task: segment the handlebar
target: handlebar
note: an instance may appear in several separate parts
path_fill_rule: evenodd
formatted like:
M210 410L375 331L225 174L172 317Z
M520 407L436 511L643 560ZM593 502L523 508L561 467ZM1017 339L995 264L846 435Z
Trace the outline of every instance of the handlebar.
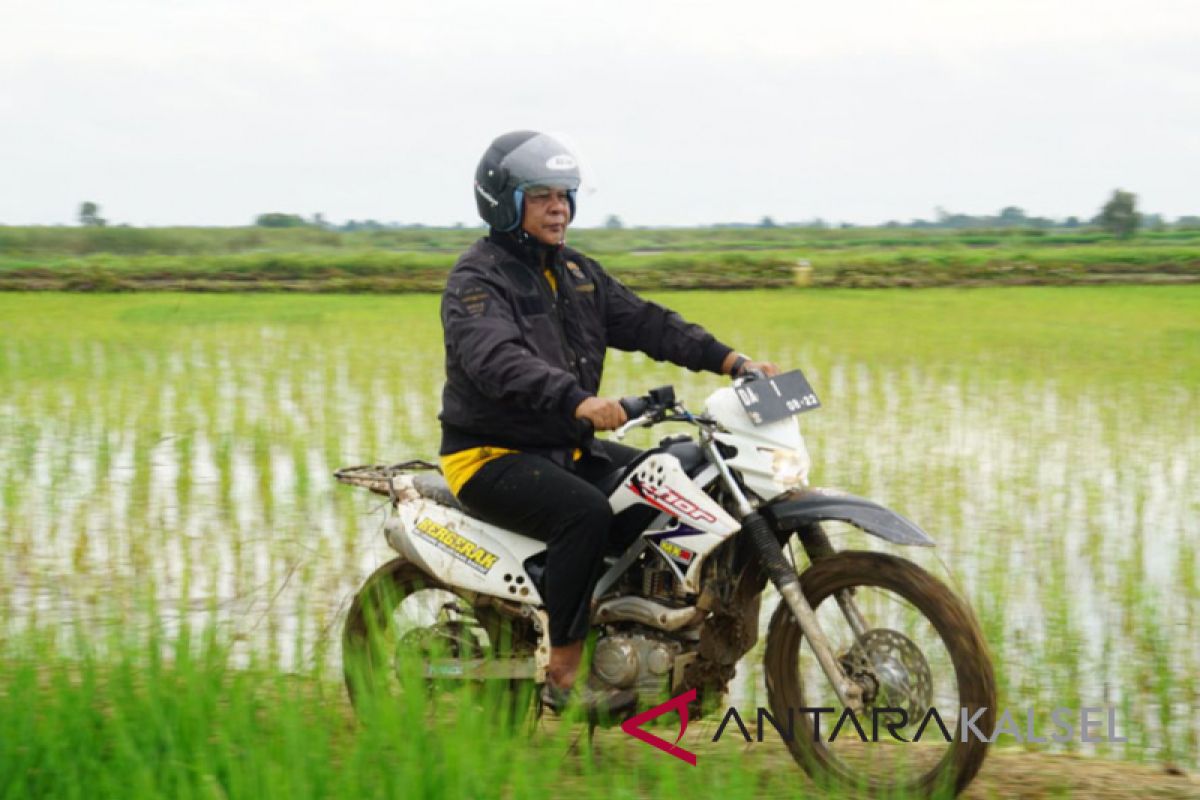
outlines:
M713 425L713 420L705 416L695 416L688 412L676 400L673 386L667 385L653 389L643 396L629 396L620 398L618 402L627 415L627 421L613 432L619 441L631 430L641 427L648 427L661 422L688 422L702 426ZM756 369L744 369L733 381L736 387L767 378L766 372Z
M644 427L668 420L668 413L678 410L682 412L682 408L676 403L673 386L663 386L651 390L643 397L622 397L619 402L629 419L613 433L618 440L623 439L627 432L638 427Z
M619 403L626 414L629 421L646 413L650 406L650 401L649 397L640 397L633 396L620 398Z

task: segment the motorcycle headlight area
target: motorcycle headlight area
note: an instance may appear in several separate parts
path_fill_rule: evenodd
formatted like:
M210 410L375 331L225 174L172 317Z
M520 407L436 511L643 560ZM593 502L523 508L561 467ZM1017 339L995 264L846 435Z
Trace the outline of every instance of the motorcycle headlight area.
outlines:
M807 485L809 469L811 463L807 453L787 448L774 448L770 450L773 480L786 488L799 488Z

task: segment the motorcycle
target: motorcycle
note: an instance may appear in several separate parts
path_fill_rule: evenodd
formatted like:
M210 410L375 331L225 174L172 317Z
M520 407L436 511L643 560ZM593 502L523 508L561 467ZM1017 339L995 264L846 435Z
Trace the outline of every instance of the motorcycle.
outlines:
M754 373L712 393L700 414L688 411L669 385L621 402L629 419L614 435L619 440L632 430L673 423L691 426L696 434L670 436L600 482L614 512L612 550L593 593L590 675L602 685L636 690L641 709L695 690L688 709L692 718L712 713L726 693L737 663L758 641L760 604L768 580L780 596L768 626L763 665L769 708L757 710L758 740L772 724L798 764L818 783L890 793L958 793L971 782L986 756L987 739L964 735L966 721L986 732L995 724L995 680L977 617L945 584L909 560L879 551L836 550L822 524L845 523L893 545L931 547L934 541L913 522L871 501L844 492L807 486L811 462L796 416L821 405L801 371L769 378ZM334 473L339 481L372 490L391 499L383 534L399 556L376 570L356 594L344 625L343 656L348 690L357 705L368 683L404 681L395 661L399 651L418 654L424 681L494 681L516 694L544 680L549 657L548 620L542 601L546 544L477 519L456 500L434 465L414 460L398 465L349 467ZM795 562L799 552L809 561L802 571Z

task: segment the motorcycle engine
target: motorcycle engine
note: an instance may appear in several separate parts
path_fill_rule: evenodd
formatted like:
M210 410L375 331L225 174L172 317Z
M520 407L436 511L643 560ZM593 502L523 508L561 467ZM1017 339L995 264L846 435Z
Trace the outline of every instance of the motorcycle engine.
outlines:
M669 677L676 658L684 649L681 642L652 629L639 626L604 635L598 639L592 658L592 671L595 676L611 686L622 688L634 688L642 695L653 695L659 692Z

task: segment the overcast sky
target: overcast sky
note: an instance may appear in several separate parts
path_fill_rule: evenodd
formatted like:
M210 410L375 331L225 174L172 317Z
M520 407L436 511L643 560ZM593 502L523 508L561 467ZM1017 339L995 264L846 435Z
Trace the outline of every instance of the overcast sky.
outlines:
M934 217L935 207L982 215L1012 204L1044 216L1092 215L1116 186L1138 192L1143 209L1168 215L1200 214L1200 3L1195 0L841 0L837 2L652 0L461 2L442 0L0 0L0 224L72 223L81 200L94 200L113 223L237 225L268 211L434 224L477 223L470 185L475 163L493 136L524 127L569 134L589 175L577 223L594 226L615 213L631 225L822 219L864 223Z

